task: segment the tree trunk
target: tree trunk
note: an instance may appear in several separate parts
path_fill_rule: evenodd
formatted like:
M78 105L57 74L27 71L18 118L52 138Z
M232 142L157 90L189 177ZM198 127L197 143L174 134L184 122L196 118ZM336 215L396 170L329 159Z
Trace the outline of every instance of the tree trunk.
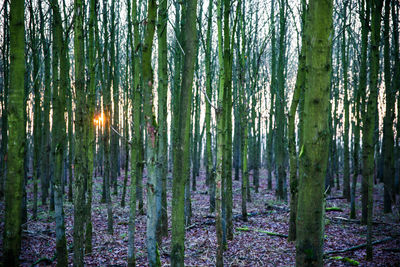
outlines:
M368 39L370 23L370 0L363 0L361 5L360 18L362 27L361 28L361 54L360 73L360 77L359 90L361 101L361 116L363 123L366 121L366 113L365 108L367 84L367 65L368 43ZM363 167L362 178L362 186L361 190L362 196L362 211L361 224L366 224L368 211L367 209L368 205L368 177L364 175L364 169ZM364 133L363 135L363 149L364 147ZM364 123L362 132L365 133L364 130ZM363 155L365 154L363 151Z
M306 43L306 72L304 112L304 124L303 141L300 151L299 187L296 240L296 266L323 266L324 202L324 183L328 158L329 131L327 122L329 115L329 99L332 39L332 14L333 2L329 0L310 0L306 20L304 35Z
M394 135L393 130L395 95L394 87L392 87L391 73L390 50L390 0L385 0L384 30L383 32L384 46L384 75L386 99L386 106L383 130L383 139L384 163L383 173L384 183L384 213L392 213L392 204L395 200L395 189L394 178L395 174L394 161Z
M68 261L67 244L66 240L64 219L62 175L63 169L63 155L64 155L66 131L64 116L64 112L66 104L65 97L66 86L68 83L68 76L66 76L66 56L67 50L63 38L62 22L59 7L57 2L51 4L53 12L53 93L55 97L53 118L54 128L54 150L52 151L55 162L54 183L55 221L56 219L56 240L57 262L57 266L68 266ZM60 73L58 71L60 61Z
M76 139L75 162L74 204L74 224L73 228L74 256L74 266L84 266L84 236L85 214L85 193L84 188L87 170L86 171L87 148L85 142L85 119L87 111L86 108L85 80L84 61L84 46L83 23L84 12L82 0L74 0L74 46L75 68L76 111L75 122Z
M306 14L306 4L305 0L302 0L302 17L301 15L302 23L302 43L301 50L299 56L299 60L296 80L295 89L289 113L288 130L288 141L290 168L290 208L289 231L288 240L293 242L296 238L296 222L297 210L298 188L298 182L297 172L298 168L296 146L295 123L295 119L297 108L299 103L300 97L304 97L305 75L305 65L306 57L305 53L306 49L306 44L304 35L304 31ZM299 117L303 115L300 113Z
M349 111L348 88L348 57L346 54L346 46L347 48L346 37L347 9L348 1L346 0L343 6L343 15L342 13L343 19L342 36L341 55L341 59L343 76L344 96L344 135L343 139L344 141L343 145L344 153L344 161L343 184L343 195L349 203L350 199L350 163L349 165L350 160L349 155L350 155L349 150Z
M24 37L25 33L24 20L24 0L12 0L10 6L10 86L9 103L7 113L9 123L8 131L9 133L7 157L11 159L7 165L7 170L5 190L5 205L4 226L3 249L3 262L4 266L19 266L19 257L21 246L21 210L24 173L24 166L25 134L25 121L23 118L23 112L25 108L24 101L25 54L25 44Z
M168 236L167 196L167 185L168 163L168 140L167 109L167 98L168 84L167 37L168 4L167 0L163 0L159 5L157 29L158 39L158 76L159 80L158 93L158 115L159 131L158 156L159 161L161 165L160 167L161 191L161 217L159 235L158 233L159 243L161 240L161 236Z
M379 52L380 32L381 12L383 1L379 0L372 0L371 5L371 33L370 58L370 65L369 86L370 90L367 105L367 109L363 123L364 126L363 131L363 174L367 182L368 193L367 210L367 260L372 260L372 227L373 205L373 191L374 169L374 151L375 141L374 143L375 120L377 112L377 96L378 84L379 62Z
M153 71L151 65L151 59L156 20L157 9L156 0L148 0L147 23L145 29L144 41L142 53L143 53L143 60L142 73L144 89L144 113L146 132L146 138L147 142L146 151L146 158L147 180L146 188L147 192L147 224L146 237L148 260L150 266L161 266L160 262L156 234L157 230L157 226L159 223L161 210L157 198L160 193L158 184L159 182L157 168L157 164L158 160L157 155L157 148L159 140L158 135L158 127L154 112L154 99L152 90L154 81L153 78Z
M182 83L180 89L178 113L174 113L174 116L178 116L176 122L177 129L175 129L174 158L172 212L172 233L171 256L171 266L183 266L184 258L184 239L185 235L184 222L184 192L187 179L190 175L190 162L189 158L190 134L190 118L191 110L192 88L195 64L195 59L197 47L196 13L197 7L197 0L188 0L183 7L182 19L184 22L181 29L182 33L182 45L184 53L184 57L182 79Z
M206 42L205 57L206 84L206 113L205 117L206 129L206 167L206 179L209 190L210 213L213 213L215 210L215 186L213 166L213 159L211 143L211 139L212 135L211 131L211 113L212 91L212 82L211 63L211 59L212 27L212 15L213 5L209 3L208 10L207 32L206 34L207 38Z
M267 173L268 186L268 190L272 190L272 175L274 167L273 166L274 161L273 156L273 146L274 134L275 130L274 128L274 124L277 119L273 120L274 112L274 108L273 110L277 88L276 87L276 76L277 72L276 67L277 67L276 60L276 45L275 22L275 16L274 11L275 5L275 0L272 0L271 3L271 61L271 79L270 88L271 102L269 112L269 117L268 138L267 142L268 150Z

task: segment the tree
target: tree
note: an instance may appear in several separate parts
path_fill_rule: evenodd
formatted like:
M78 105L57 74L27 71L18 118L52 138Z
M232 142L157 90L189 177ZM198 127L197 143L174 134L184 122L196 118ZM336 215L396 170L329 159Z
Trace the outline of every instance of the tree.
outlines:
M370 58L369 89L369 95L367 103L367 109L363 123L363 152L362 156L363 160L363 171L362 175L366 178L368 191L367 212L367 259L372 261L372 227L373 205L373 189L374 167L374 148L375 144L374 141L375 119L377 111L377 96L378 84L379 62L379 51L380 33L381 11L383 4L383 0L372 0L371 5L371 33Z
M299 155L300 160L298 205L296 237L296 266L323 266L323 258L324 206L324 197L323 193L328 157L328 137L329 97L331 65L330 61L332 44L332 12L333 2L329 0L310 0L306 20L304 36L306 40L306 70L305 81L304 124L308 126L304 128L302 145Z
M178 112L174 114L176 121L174 152L173 182L172 209L172 233L171 256L171 266L184 266L184 239L185 235L184 220L184 192L186 183L190 174L190 162L189 158L190 136L190 118L191 110L192 88L195 64L195 59L197 47L197 31L196 27L197 7L197 0L187 0L183 6L182 18L185 22L182 26L181 30L182 34L182 47L184 52L183 71L180 89Z
M358 90L360 95L361 101L361 118L364 123L366 119L365 104L366 100L367 80L367 65L368 43L368 38L370 26L370 0L363 0L361 3L361 10L360 14L361 26L361 51L360 74L360 79L359 86ZM367 212L368 194L368 177L364 175L364 171L362 174L362 186L361 190L362 196L362 212L361 223L366 225L368 210ZM364 131L364 127L362 130Z
M278 173L277 174L278 178L277 191L277 198L281 200L287 200L286 187L286 169L284 164L285 156L285 136L286 120L284 112L285 106L285 55L286 46L285 42L286 28L286 0L281 0L280 2L279 23L280 27L279 38L279 50L278 61L277 80L276 103L276 137L275 135L276 145L275 149L276 157L276 161Z
M211 59L212 27L212 17L213 5L210 1L208 8L208 13L207 28L206 37L205 60L206 82L206 113L205 117L206 131L206 167L206 180L208 184L210 200L210 211L211 213L215 211L215 186L213 166L213 158L211 144L211 139L212 135L211 130L211 113L212 91L212 82L211 63Z
M297 209L298 187L298 183L299 183L297 175L298 168L296 147L295 124L295 117L299 102L300 98L304 96L305 76L306 46L304 33L305 29L305 23L307 8L305 0L302 0L302 14L301 18L302 24L302 39L301 50L299 54L299 60L296 80L295 89L293 96L292 101L290 108L288 122L288 143L290 167L290 208L289 231L288 240L293 242L296 238L296 223ZM300 113L299 116L303 116Z
M141 93L139 83L140 76L139 75L140 59L138 53L134 48L139 46L139 26L138 13L137 0L132 0L132 17L128 24L128 30L130 33L131 23L132 20L134 28L133 36L134 40L130 39L130 45L132 60L133 84L133 90L132 95L133 99L133 115L134 113L133 123L131 149L131 177L129 209L129 229L128 233L129 237L128 252L128 266L131 267L135 266L135 231L136 209L136 197L137 187L136 189L138 175L141 175L139 163L140 157L140 149L141 141L140 143L141 133L140 117L141 111Z
M343 6L343 15L342 13L343 19L342 38L341 53L341 57L343 77L344 93L344 112L345 110L344 119L344 143L343 147L344 151L344 162L343 185L343 196L350 202L350 164L349 141L349 117L348 82L348 55L346 54L346 50L348 46L346 42L347 20L347 10L348 2L349 1L345 0Z
M391 48L390 45L390 0L385 0L384 29L383 33L384 45L384 75L386 99L386 106L383 130L383 146L382 150L384 154L384 167L383 171L384 181L384 213L392 213L392 203L395 199L395 195L394 178L395 174L394 161L394 136L393 129L395 97L394 84L394 79L392 82L392 77L390 53Z
M84 261L83 257L84 253L84 235L85 213L85 192L84 188L87 162L85 162L87 158L85 139L86 107L85 86L85 77L84 64L85 60L84 55L83 14L84 10L82 0L74 0L74 46L75 68L76 111L75 118L76 145L75 158L75 172L74 195L74 224L73 228L74 232L73 238L74 246L74 266L84 266Z
M168 136L167 129L168 131L167 118L167 102L168 80L167 63L168 65L167 56L167 34L168 6L168 0L164 0L159 3L157 28L158 40L158 80L159 78L158 87L158 112L159 134L159 139L157 151L160 164L159 169L159 177L161 181L161 207L161 218L159 228L160 226L158 237L161 242L161 236L168 236L167 198L167 184L168 162L167 152L168 142Z
M147 21L144 34L142 71L144 95L144 112L147 142L146 151L146 165L148 176L146 188L147 190L147 221L146 240L149 265L152 266L159 266L161 265L159 257L156 234L157 230L157 226L159 223L161 208L157 199L160 194L158 173L156 169L158 160L157 155L157 148L159 140L158 135L158 127L155 116L154 109L154 99L152 90L154 81L153 78L153 71L151 65L151 59L156 20L157 9L156 0L149 0L147 8Z
M110 130L110 184L112 183L114 191L113 194L117 195L117 183L119 171L119 138L117 133L119 130L119 85L118 64L118 60L115 49L116 45L116 35L115 0L112 0L110 10L111 14L110 29L110 70L109 74L112 81L112 96L114 104L110 111L110 120L112 118L112 125L113 131Z
M112 74L111 73L112 69L109 62L108 53L109 45L107 39L105 37L104 48L104 79L106 80L105 85L103 89L103 107L105 115L105 123L103 139L104 147L104 168L103 191L103 196L102 201L107 203L107 228L109 233L112 234L113 232L113 223L112 206L112 202L110 192L111 188L111 184L110 149L111 116L112 116L111 89ZM107 1L105 0L103 2L103 25L106 37L108 34L108 30L107 9Z
M51 71L50 56L50 42L46 39L45 32L45 20L42 8L39 8L40 16L40 30L42 45L44 60L44 86L43 109L43 116L42 145L41 153L42 171L41 176L42 204L46 204L48 196L49 187L50 179L51 145L50 119L51 87L51 80L50 75ZM41 6L41 0L40 0L38 5Z
M57 261L57 266L67 266L68 262L67 241L66 243L64 219L62 177L64 152L65 146L66 130L64 117L64 113L66 105L66 86L68 82L67 75L66 57L67 49L64 42L63 33L62 22L58 4L55 0L51 5L53 12L53 93L55 97L53 118L54 128L54 155L55 162L54 185L55 219L56 217L56 239Z
M9 80L9 21L9 16L4 15L3 26L3 42L2 57L1 59L3 63L2 70L3 68L3 90L0 92L2 93L0 98L1 100L2 108L1 112L2 116L1 121L1 134L0 159L0 199L3 199L4 195L4 191L6 172L6 162L4 159L6 154L7 148L8 138L7 133L8 121L7 116L8 102ZM8 3L4 2L4 14L8 14Z
M89 60L89 72L90 78L89 80L87 102L88 102L87 127L86 135L87 135L88 160L87 187L86 219L87 218L85 237L85 253L91 253L92 249L92 222L91 218L93 181L92 182L93 175L93 166L95 150L95 141L94 114L96 98L96 72L95 49L95 36L97 29L98 0L90 0L89 19L89 42L88 46Z
M25 54L24 50L25 46L24 5L24 0L12 0L10 4L10 75L9 102L7 111L8 121L8 145L7 158L13 159L7 163L7 172L5 184L5 209L3 241L3 262L4 266L19 266L19 257L21 246L21 211L24 171L25 131L25 121L23 118L23 112L25 108L24 101Z
M273 120L274 113L275 113L273 108L276 97L277 85L277 81L276 77L277 73L276 42L275 25L275 13L274 15L275 0L272 0L271 3L271 59L271 74L270 91L271 99L269 115L268 137L267 144L268 148L267 171L268 189L271 190L272 188L272 174L274 161L273 152L273 146L274 134L275 130L274 128L274 124L277 119Z
M37 41L36 33L36 29L35 16L33 8L32 1L30 1L29 5L30 19L29 24L30 40L33 58L33 71L32 71L34 94L34 133L33 131L34 139L34 156L33 162L34 166L34 173L33 198L33 204L32 219L37 220L38 196L38 181L41 176L40 155L41 138L41 134L40 130L42 129L41 115L41 95L39 89L40 80L39 77L39 55L38 51L39 45Z
M222 198L223 190L222 192L223 176L223 162L224 158L223 154L224 142L224 108L223 103L225 91L224 82L225 84L225 68L223 50L222 22L223 14L223 9L222 0L217 0L217 16L218 38L218 50L219 72L220 73L219 82L217 106L216 114L217 128L217 148L216 171L216 176L215 180L216 186L216 223L217 249L217 253L216 266L218 267L223 266L223 252L224 248L223 245L222 212Z

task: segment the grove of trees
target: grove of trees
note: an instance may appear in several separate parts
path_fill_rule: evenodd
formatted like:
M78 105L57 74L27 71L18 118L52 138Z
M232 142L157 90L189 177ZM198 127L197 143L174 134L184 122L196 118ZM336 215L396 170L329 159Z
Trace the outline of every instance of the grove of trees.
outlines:
M356 265L356 260L329 255L364 249L362 260L374 262L375 245L386 243L392 246L378 251L387 266L399 261L400 226L400 96L399 1L395 0L210 0L206 1L188 0L4 0L0 8L0 218L2 266L36 265L44 262L59 266L112 265L112 256L108 263L90 262L87 256L110 253L99 247L98 239L124 239L122 263L128 266L185 266L192 243L191 230L205 227L212 233L207 239L213 248L206 265L234 265L239 256L226 256L241 232L254 231L293 245L293 252L285 265L322 266L330 260ZM363 241L351 247L341 244L334 250L328 250L326 228L335 223L357 224L357 233ZM24 255L29 254L24 241L32 244L44 236L52 245L53 257L38 254L29 261ZM279 230L249 229L257 216L266 221L275 220L274 213L284 213ZM391 236L378 240L381 225L387 225ZM272 260L256 264L262 266L279 265ZM341 217L328 215L330 211L342 212ZM37 230L45 224L47 231ZM243 261L240 265L257 265Z

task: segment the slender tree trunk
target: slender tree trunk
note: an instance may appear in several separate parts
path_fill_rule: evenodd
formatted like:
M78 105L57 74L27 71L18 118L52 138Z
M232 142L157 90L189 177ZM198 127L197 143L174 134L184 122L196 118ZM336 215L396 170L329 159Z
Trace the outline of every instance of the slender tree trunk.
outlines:
M389 0L385 0L384 30L383 32L384 46L384 78L385 82L386 104L385 116L384 120L383 139L384 163L383 173L384 181L384 213L392 213L392 204L395 200L395 187L394 178L395 174L394 161L394 139L393 126L394 116L395 94L394 87L392 87L392 77L390 57L390 1Z
M192 88L195 64L195 59L197 48L196 12L197 8L197 0L188 0L183 8L182 18L185 22L182 26L182 46L184 53L184 57L182 79L182 83L180 88L179 111L179 117L176 118L176 124L178 127L175 131L175 142L174 158L172 211L172 234L171 257L171 266L183 266L184 258L184 236L185 232L184 225L184 195L185 185L190 174L189 148L190 144L190 123L191 105L190 100L192 97ZM177 116L178 112L173 115Z
M7 152L8 134L7 136L8 120L7 112L8 108L9 79L9 25L9 16L4 16L3 25L3 49L2 53L3 71L3 87L1 99L2 108L1 127L1 133L0 162L0 199L3 199L5 193L4 191L5 187L6 171L6 163L5 156ZM8 3L4 2L4 14L8 14Z
M217 104L216 116L217 126L217 152L216 175L215 179L216 185L216 227L217 245L217 249L216 266L218 267L223 266L223 250L224 252L223 242L222 215L221 217L222 209L222 193L223 195L222 187L223 179L222 181L223 163L224 133L223 135L224 127L224 111L223 102L225 90L224 91L225 75L225 66L223 63L223 40L222 29L223 7L222 0L217 0L217 15L218 37L218 48L219 70L220 75L219 82L219 88Z
M306 43L306 70L304 118L304 125L308 126L304 128L303 141L300 151L299 187L296 238L296 266L323 266L324 203L324 183L328 158L328 150L329 136L328 132L329 102L332 38L332 16L333 0L310 0L307 14L304 35Z
M224 0L224 39L223 43L224 47L224 72L225 76L224 87L224 102L225 122L226 126L225 133L225 149L224 153L225 161L225 187L226 221L226 237L229 241L233 239L233 234L232 211L233 206L232 185L232 104L232 69L233 53L232 55L233 37L230 41L231 36L230 29L230 12L231 8L229 0ZM238 1L239 7L241 1Z
M393 31L393 52L395 65L394 63L393 86L393 90L400 91L400 64L399 43L399 38L398 23L397 23L399 15L399 8L397 5L397 12L395 2L392 2L392 6L391 11L392 11ZM396 167L395 173L397 173L397 177L395 179L395 185L397 185L396 194L400 194L400 183L399 179L400 173L400 121L400 113L399 115L400 107L400 96L398 96L397 101L397 118L396 133L397 131L396 140L395 169Z
M86 153L85 134L85 114L87 114L85 96L84 47L83 22L84 13L83 4L82 0L74 0L74 19L74 46L75 68L75 79L76 101L75 132L76 130L75 171L74 196L74 224L73 228L74 236L74 266L84 266L84 261L83 257L84 253L84 236L85 214L85 194L84 187L87 171L85 170L87 157Z
M39 10L40 14L40 28L41 36L44 58L44 89L43 108L44 106L43 114L44 118L43 119L42 145L43 147L41 151L42 153L41 157L42 163L42 167L41 167L43 171L41 176L42 204L45 205L48 197L49 184L50 176L50 156L51 146L50 123L50 111L51 91L50 68L50 52L49 43L46 39L45 34L45 21L43 12L41 7ZM38 2L41 3L41 1Z
M363 123L365 122L366 118L365 104L366 100L367 80L367 65L368 43L368 39L370 23L370 0L363 0L361 6L360 18L362 27L361 30L361 52L360 73L360 77L359 90L361 101L361 116ZM367 211L368 203L368 177L364 175L364 169L363 167L362 178L362 186L361 190L362 196L362 211L361 224L367 224L367 219L368 209ZM363 135L363 150L364 148L364 134ZM365 133L364 131L364 123L363 126L362 132ZM365 154L363 151L363 155Z
M358 84L358 76L354 74L354 92L353 96L354 102L354 114L355 120L353 124L354 139L353 162L353 172L351 192L351 196L350 219L356 219L356 192L357 182L358 176L360 172L359 160L360 142L360 119L361 121L360 112L360 96ZM356 73L356 69L353 67L353 73Z
M34 173L33 182L33 198L32 219L35 220L37 219L38 200L38 183L41 176L40 160L41 138L41 131L42 127L41 116L41 95L39 89L40 82L39 71L39 57L38 48L39 46L37 42L36 32L36 28L35 15L33 10L32 1L29 5L30 19L29 23L30 33L30 39L32 52L33 64L33 70L32 74L33 80L34 102L34 124L33 139L34 143L33 160L33 169Z
M111 63L110 70L110 80L112 80L112 96L114 104L112 109L110 110L110 114L112 117L112 126L113 130L110 130L110 186L112 183L113 189L113 194L117 196L117 185L119 169L119 137L115 131L119 132L119 87L118 64L118 59L116 56L115 45L116 47L116 22L115 16L116 12L115 7L115 0L112 0L110 10L111 14L110 29L110 59Z
M302 0L302 13L301 17L302 21L302 41L301 50L299 56L299 60L296 80L295 89L289 113L288 128L288 141L290 168L290 208L289 231L288 240L293 242L296 238L296 218L297 214L298 192L298 182L297 172L298 168L296 146L295 123L296 110L297 110L300 98L304 96L305 78L306 72L305 74L306 54L305 56L306 48L306 41L304 35L304 31L306 15L307 9L305 0ZM299 117L304 115L303 114L299 114Z
M9 137L7 158L13 159L7 164L7 172L5 188L5 205L3 247L3 262L4 266L19 266L19 257L21 246L21 213L22 197L24 174L24 160L25 142L21 141L25 139L25 121L23 118L23 110L25 109L24 100L25 55L24 50L25 42L24 37L25 33L24 20L24 0L12 0L10 4L10 86L9 103L7 113L9 123L8 127Z
M160 163L159 170L160 173L159 182L161 194L161 218L159 227L158 242L161 243L161 236L168 236L167 196L167 185L168 163L167 151L168 143L168 136L167 129L168 131L167 118L167 93L168 89L167 48L167 31L168 9L168 4L167 0L164 0L159 3L157 28L158 42L158 118L159 128L158 159Z
M87 102L88 100L88 108L87 121L88 123L86 132L87 138L88 157L87 190L86 217L85 246L85 253L92 253L92 223L91 218L93 182L93 164L95 157L95 140L94 115L96 99L96 66L95 53L96 49L95 44L95 31L97 28L98 0L90 0L89 29L89 42L88 46L89 60L89 76L90 74Z
M206 118L205 116L206 130L206 179L209 190L210 213L213 213L215 210L215 184L213 166L213 158L211 144L211 139L212 135L211 131L211 113L212 91L212 82L211 63L211 59L212 27L212 15L213 5L209 3L208 10L207 32L206 34L207 38L206 42L205 57L206 81Z
M134 40L130 39L130 45L132 61L133 83L133 90L132 94L133 98L133 122L131 150L131 174L129 215L128 238L128 266L132 267L136 265L135 254L135 236L136 204L136 199L137 187L136 189L138 171L140 167L138 163L139 155L140 135L140 117L141 109L140 105L141 101L141 93L139 83L140 76L139 75L140 62L138 52L134 50L139 44L139 30L138 11L137 0L132 0L132 17L128 24L128 31L131 32L131 21L132 21L134 28L133 36ZM128 5L128 14L129 10L129 2Z
M276 160L278 173L277 198L281 200L287 200L287 196L284 189L286 182L286 173L284 161L285 155L285 150L284 146L285 140L285 136L284 132L286 125L286 120L284 112L285 104L285 92L284 61L286 46L285 42L286 22L286 6L285 8L286 0L280 0L280 16L279 14L280 21L279 46L278 67L277 75L278 80L277 82L278 88L276 97L276 123L277 127L276 138Z
M64 112L66 104L65 98L66 84L68 84L66 73L65 53L67 53L66 46L64 45L62 23L59 7L57 2L52 2L51 5L53 12L53 93L55 97L54 105L53 122L55 124L54 131L54 144L53 157L55 161L54 184L55 220L56 218L56 240L57 262L57 266L68 266L68 261L67 242L66 242L64 218L62 181L63 163L63 155L64 155L66 131L64 116ZM60 61L60 73L58 71Z
M157 148L159 140L158 135L159 130L154 113L154 101L152 89L154 81L153 78L153 71L151 65L151 59L156 20L157 9L156 0L148 0L147 21L145 31L143 49L143 60L142 73L144 88L144 112L147 144L146 149L146 155L147 183L146 187L147 193L147 224L146 237L148 260L150 266L159 266L161 265L159 257L157 240L156 236L157 228L160 218L160 208L157 198L160 188L158 185L159 181L158 177L157 166L158 159L157 156Z
M349 141L349 111L348 88L348 57L346 54L346 49L347 45L346 40L346 34L347 28L346 30L347 16L347 7L349 1L345 0L343 6L343 15L342 13L343 19L342 37L341 54L341 59L343 76L344 94L344 136L343 140L344 140L343 146L344 152L344 161L343 184L343 195L349 203L350 199L350 164Z
M275 100L276 90L276 72L277 74L276 67L277 67L276 60L276 44L275 23L275 19L274 21L275 16L274 12L275 4L275 0L272 0L271 3L271 60L271 79L270 88L271 102L269 114L268 141L267 139L268 152L267 171L268 189L272 191L272 183L273 161L274 163L273 154L274 127L273 123L274 109L273 110Z
M372 0L371 5L371 34L370 57L370 69L369 86L370 90L367 105L367 109L363 123L363 177L364 175L368 185L367 218L367 260L372 260L372 228L373 206L373 191L374 169L374 141L375 119L377 111L377 96L378 84L379 62L379 52L380 32L381 12L383 1L379 0Z

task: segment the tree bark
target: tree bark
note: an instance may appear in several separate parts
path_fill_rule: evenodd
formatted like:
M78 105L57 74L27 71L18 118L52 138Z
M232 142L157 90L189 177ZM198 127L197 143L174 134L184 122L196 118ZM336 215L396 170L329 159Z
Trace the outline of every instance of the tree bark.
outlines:
M328 157L329 130L327 122L329 115L329 98L331 65L332 33L332 16L333 0L310 0L307 15L304 34L306 41L306 72L304 112L304 124L303 141L299 155L300 160L298 205L296 237L296 266L323 266L323 243L324 221L324 186Z
M21 246L21 210L24 173L25 130L25 121L23 117L23 112L25 108L24 101L25 58L25 47L24 4L24 0L12 0L10 6L10 79L9 102L7 113L9 123L8 128L9 135L8 150L5 158L11 158L7 165L7 170L5 190L5 208L3 246L3 262L4 266L19 266L19 257Z

